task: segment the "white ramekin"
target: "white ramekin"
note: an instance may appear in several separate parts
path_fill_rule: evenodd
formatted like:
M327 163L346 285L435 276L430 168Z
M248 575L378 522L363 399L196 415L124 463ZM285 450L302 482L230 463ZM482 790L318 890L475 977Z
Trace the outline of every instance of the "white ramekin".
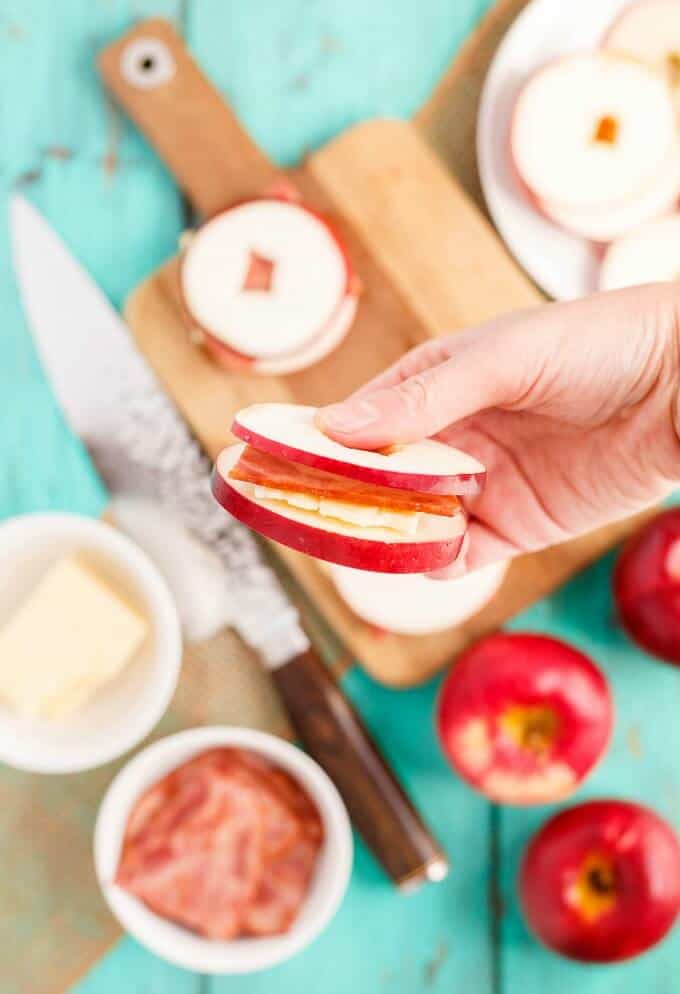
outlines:
M218 726L193 729L170 736L149 746L128 762L112 782L100 806L94 837L94 853L97 876L108 905L124 929L155 954L181 967L207 974L243 974L267 968L288 959L308 945L327 925L341 903L351 872L353 848L351 828L344 805L335 787L320 766L299 748L273 735L247 728ZM254 751L286 770L307 790L317 806L323 821L325 837L315 875L304 904L289 931L279 936L219 941L206 939L153 913L140 901L113 883L128 818L139 795L170 771L197 754L218 746L234 746Z
M21 719L0 703L0 760L20 769L43 773L68 773L92 768L116 758L139 743L150 732L166 710L174 692L181 666L182 642L177 609L168 587L151 560L130 540L102 521L68 513L41 513L19 516L0 524L0 626L5 621L55 560L69 553L82 553L137 603L149 622L150 634L137 656L115 679L101 688L85 706L71 717L57 722Z

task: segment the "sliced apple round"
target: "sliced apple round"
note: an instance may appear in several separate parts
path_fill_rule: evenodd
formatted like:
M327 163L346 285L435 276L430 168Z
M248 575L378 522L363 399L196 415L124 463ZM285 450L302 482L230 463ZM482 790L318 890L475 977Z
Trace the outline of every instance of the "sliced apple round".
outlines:
M612 290L646 283L677 280L680 276L680 214L674 214L654 220L613 242L608 248L601 263L599 285L600 290Z
M471 456L435 440L392 446L387 450L373 451L350 448L328 437L315 425L317 409L309 406L272 403L253 405L238 412L231 427L234 435L255 448L286 460L375 485L417 491L424 494L475 495L482 490L486 473L484 466Z
M502 584L509 564L501 562L492 564L455 579L434 581L425 576L416 574L402 575L378 574L335 565L329 567L330 575L339 594L354 613L369 624L392 633L413 636L435 633L458 625L477 614L494 596Z
M664 165L653 185L628 201L619 205L597 209L585 209L567 208L548 203L539 203L539 207L549 219L570 232L591 241L605 243L613 240L668 211L676 205L680 191L680 146L676 146L668 162Z
M288 375L314 365L332 353L343 341L354 321L358 304L358 293L352 292L345 297L333 318L323 332L305 348L291 355L278 358L262 359L256 360L238 353L213 336L202 331L198 333L202 346L220 365L232 372L249 371L265 376L279 376Z
M264 198L240 203L213 216L188 241L181 260L180 285L183 310L195 336L218 361L229 368L247 368L265 375L280 375L298 370L321 359L339 344L351 326L356 311L358 287L346 251L326 220L302 204L278 198Z
M570 55L553 61L532 75L521 91L515 107L511 129L511 151L515 166L522 180L539 201L568 212L620 206L654 186L658 174L669 161L676 142L676 122L672 97L664 76L646 65L614 52L599 51Z
M665 75L676 95L676 101L680 96L680 5L677 0L638 0L628 6L615 21L607 33L603 43L605 49L625 54L653 66Z
M449 517L426 514L419 515L417 534L403 533L387 527L357 525L301 507L296 507L277 499L268 499L256 496L257 489L253 484L234 479L230 475L246 448L243 443L225 448L218 458L212 480L213 495L225 509L244 524L266 537L315 558L359 569L395 573L421 573L439 569L451 564L459 553L466 527L466 516L462 512Z

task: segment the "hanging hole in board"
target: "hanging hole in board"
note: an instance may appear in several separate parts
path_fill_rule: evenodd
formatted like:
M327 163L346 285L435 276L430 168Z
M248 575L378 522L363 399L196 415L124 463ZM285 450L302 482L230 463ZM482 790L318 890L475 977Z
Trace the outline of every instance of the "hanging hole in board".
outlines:
M136 39L128 44L122 51L120 62L121 73L128 83L140 89L152 89L170 81L174 76L176 69L175 61L167 45L158 39L149 37Z

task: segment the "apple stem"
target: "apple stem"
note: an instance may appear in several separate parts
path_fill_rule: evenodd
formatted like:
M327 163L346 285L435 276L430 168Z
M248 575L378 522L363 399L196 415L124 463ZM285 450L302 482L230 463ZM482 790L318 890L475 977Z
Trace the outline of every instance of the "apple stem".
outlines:
M605 895L613 893L615 889L615 880L613 871L609 868L601 866L594 867L588 872L587 879L589 887L597 894Z

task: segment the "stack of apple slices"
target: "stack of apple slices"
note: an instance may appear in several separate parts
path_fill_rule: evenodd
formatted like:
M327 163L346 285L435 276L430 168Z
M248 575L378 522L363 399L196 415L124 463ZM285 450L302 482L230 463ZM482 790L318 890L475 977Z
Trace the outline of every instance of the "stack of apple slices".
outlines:
M242 442L228 447L219 455L213 477L213 492L218 501L237 519L268 538L324 561L363 570L387 573L423 573L444 568L457 559L468 523L459 497L479 493L484 481L485 469L475 458L437 441L428 440L378 451L351 449L327 437L316 425L316 408L292 404L257 404L238 412L231 430Z
M676 212L680 190L680 135L677 115L680 68L680 4L675 0L638 0L630 5L610 28L599 51L572 54L547 64L529 78L517 100L511 127L511 152L514 165L530 200L549 220L575 235L606 246L600 273L600 288L608 289L677 277L680 267L680 216Z
M185 320L194 338L219 364L232 371L245 371L266 375L286 375L318 362L338 346L352 326L357 306L359 286L347 254L336 233L322 216L287 196L270 196L240 203L213 216L185 240L180 269L180 297Z

